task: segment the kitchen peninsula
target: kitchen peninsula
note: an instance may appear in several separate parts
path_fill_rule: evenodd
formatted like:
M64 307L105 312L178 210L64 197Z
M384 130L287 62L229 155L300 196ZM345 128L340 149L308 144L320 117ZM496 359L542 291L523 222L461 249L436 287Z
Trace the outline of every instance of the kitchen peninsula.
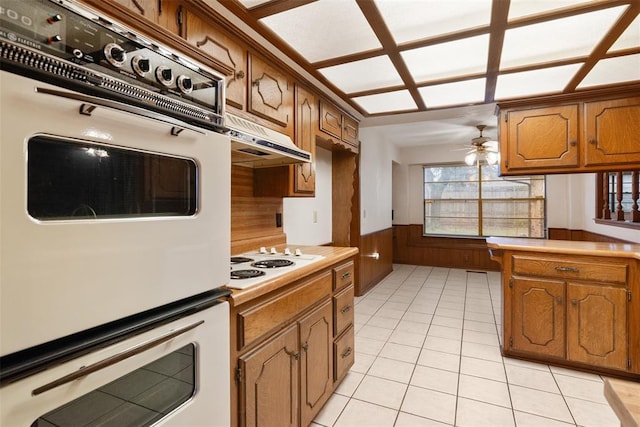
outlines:
M503 355L634 379L640 379L640 304L637 299L640 294L640 244L565 241L490 237L486 240L493 259L502 265L503 304Z
M354 259L359 249L351 247L303 246L294 248L307 255L322 256L319 260L245 289L235 289L229 298L231 314L231 424L251 426L260 424L284 426L306 426L311 422L342 380L354 362ZM285 248L278 246L274 250L282 254Z

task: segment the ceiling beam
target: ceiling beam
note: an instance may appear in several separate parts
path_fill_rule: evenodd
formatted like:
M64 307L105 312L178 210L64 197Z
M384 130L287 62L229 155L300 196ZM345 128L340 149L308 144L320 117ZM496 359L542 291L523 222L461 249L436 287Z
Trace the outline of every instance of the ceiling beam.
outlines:
M316 1L318 0L272 0L249 9L249 13L257 20L296 8Z
M399 52L398 47L381 14L374 2L367 0L355 0L382 45L385 52L393 64L417 106L419 110L425 110L426 106L417 88L414 80Z
M505 33L508 21L508 13L510 4L510 0L493 0L491 14L488 55L485 88L485 94L484 99L486 103L492 103L494 100L498 74L499 74L502 51Z

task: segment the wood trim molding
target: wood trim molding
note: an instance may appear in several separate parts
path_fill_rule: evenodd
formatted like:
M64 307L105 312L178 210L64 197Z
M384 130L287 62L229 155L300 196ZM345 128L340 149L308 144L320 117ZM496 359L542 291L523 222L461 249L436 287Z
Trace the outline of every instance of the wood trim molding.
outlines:
M548 228L548 239L553 240L587 241L599 242L622 243L638 243L609 236L582 230L562 228Z

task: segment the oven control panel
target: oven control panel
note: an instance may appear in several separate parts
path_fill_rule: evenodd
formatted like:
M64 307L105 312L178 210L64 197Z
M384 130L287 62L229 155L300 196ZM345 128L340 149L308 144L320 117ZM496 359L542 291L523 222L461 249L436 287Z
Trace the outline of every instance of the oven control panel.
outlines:
M120 24L112 22L71 0L2 0L0 7L0 58L2 69L92 95L103 96L178 117L189 122L215 130L223 130L224 104L224 76L205 69L156 42L137 35Z

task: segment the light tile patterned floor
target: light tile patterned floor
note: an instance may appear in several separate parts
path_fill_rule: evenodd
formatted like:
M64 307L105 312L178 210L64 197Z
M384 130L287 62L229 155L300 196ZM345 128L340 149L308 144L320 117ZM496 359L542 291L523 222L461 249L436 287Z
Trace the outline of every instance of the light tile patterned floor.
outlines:
M603 381L600 376L502 357L500 350L501 312L500 273L468 272L464 270L394 264L394 271L363 297L356 298L355 313L356 346L355 365L311 426L341 427L348 426L366 427L477 426L498 427L502 426L535 427L573 426L618 427L619 422L603 396Z

